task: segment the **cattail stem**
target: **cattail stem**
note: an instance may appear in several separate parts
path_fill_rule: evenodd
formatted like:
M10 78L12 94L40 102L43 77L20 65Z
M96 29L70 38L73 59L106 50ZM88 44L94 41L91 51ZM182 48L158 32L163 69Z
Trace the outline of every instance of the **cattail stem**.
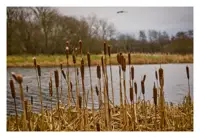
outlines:
M115 107L114 88L113 89L112 66L111 66L111 57L109 56L109 63L110 63L110 77L111 77L111 88L112 88L112 103L113 103L113 107ZM115 108L112 108L115 109ZM109 52L110 53L110 52ZM110 54L109 55L110 55ZM114 112L115 112L115 111Z
M16 116L15 116L17 128L18 132L19 131L19 127L18 118L18 114L16 104L16 99L14 98L15 111Z
M75 73L76 89L76 105L77 111L79 108L79 91L78 78L78 68L75 67L75 66L74 64Z

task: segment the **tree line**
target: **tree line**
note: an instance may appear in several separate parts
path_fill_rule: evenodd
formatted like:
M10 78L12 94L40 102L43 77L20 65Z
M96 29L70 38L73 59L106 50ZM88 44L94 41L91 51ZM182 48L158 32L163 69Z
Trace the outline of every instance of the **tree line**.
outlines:
M7 7L7 55L24 54L61 54L65 52L66 41L68 39L71 52L78 46L79 39L83 41L83 53L90 51L90 53L98 54L102 52L103 48L103 42L106 41L111 47L114 53L121 51L122 52L138 52L153 53L157 52L168 53L178 53L182 54L193 53L193 30L189 30L185 32L179 32L174 36L170 37L166 31L148 30L149 31L141 30L136 34L140 37L136 37L135 34L123 34L117 31L113 23L109 22L105 19L101 19L94 15L88 15L87 17L83 17L77 18L69 16L63 15L55 8L43 7Z

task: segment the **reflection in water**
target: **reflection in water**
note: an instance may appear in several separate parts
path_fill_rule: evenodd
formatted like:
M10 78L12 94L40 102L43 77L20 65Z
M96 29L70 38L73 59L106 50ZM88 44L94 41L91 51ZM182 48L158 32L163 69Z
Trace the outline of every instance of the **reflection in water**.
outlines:
M165 83L164 87L165 97L166 101L176 103L182 102L183 98L187 93L188 89L188 86L186 74L186 64L166 64L161 66L164 70ZM8 68L7 71L7 114L14 114L14 103L11 94L9 84L9 80L11 76L10 74L11 72L20 73L23 75L23 84L25 99L31 100L31 96L33 96L34 105L33 106L33 111L37 112L40 111L40 105L36 77L34 68ZM135 80L138 84L138 96L140 96L141 91L140 86L140 82L144 74L146 74L145 89L146 99L152 101L152 94L153 84L155 80L155 69L158 69L160 65L134 65L135 71ZM41 79L42 87L43 100L43 104L45 108L50 108L49 89L49 81L50 71L54 72L53 71L60 68L41 68L42 75ZM115 91L115 104L119 104L119 72L118 66L112 66L114 93ZM90 90L89 77L89 71L88 67L85 67L85 87L87 94ZM18 111L23 111L20 103L19 91L19 87L15 82L16 92L16 97L17 107ZM94 90L98 82L96 74L96 66L91 67L92 75L92 79ZM72 91L73 89L73 95L75 99L75 88L76 90L75 82L75 78L74 69L70 67L70 75L73 86ZM188 64L190 69L190 87L192 96L193 98L193 64ZM63 95L64 103L67 104L67 87L65 81L62 81ZM53 104L56 105L56 95L55 90L54 73L52 77L53 81ZM111 92L110 77L109 73L110 73L109 65L107 70L109 78L109 94L111 98L112 93ZM80 94L82 94L81 80L81 76L79 74L79 86ZM98 99L95 92L94 94L95 106L98 107ZM126 75L126 79L130 78L129 77L129 68L127 67ZM90 108L91 102L90 93L88 99L89 99L88 105ZM28 94L26 91L26 84L29 88ZM127 95L129 100L129 90L127 88ZM127 87L129 88L129 81L127 81ZM62 68L65 70L66 72L66 68ZM72 102L73 104L73 99Z

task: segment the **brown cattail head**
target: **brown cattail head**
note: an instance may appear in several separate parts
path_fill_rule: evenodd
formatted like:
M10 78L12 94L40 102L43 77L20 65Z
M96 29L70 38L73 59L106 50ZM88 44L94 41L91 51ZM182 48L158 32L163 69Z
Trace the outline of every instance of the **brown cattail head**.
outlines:
M101 72L100 65L97 65L97 78L100 79L101 79Z
M79 103L79 108L81 108L82 102L82 97L80 96L78 97Z
M23 81L23 78L21 74L19 74L15 77L17 78L17 81L20 85Z
M104 43L104 55L108 54L107 53L107 46L105 41Z
M66 58L68 59L69 57L69 48L70 47L66 46L66 52L65 50L66 54Z
M51 98L53 93L52 88L52 83L50 79L49 86L49 94Z
M186 68L187 77L189 80L189 67L187 65Z
M157 71L156 69L155 74L156 80L158 80L158 76Z
M36 57L33 57L34 68L35 67L36 69L37 62L36 61Z
M109 58L111 55L111 47L112 46L108 45L108 52Z
M72 86L73 86L71 81L70 80L70 85L72 91Z
M18 81L17 80L17 76L14 72L10 73L12 74L12 76L17 83Z
M55 81L55 85L57 89L59 86L59 75L58 70L56 70L54 71Z
M132 54L128 53L128 63L130 66L131 62L131 55Z
M145 94L145 90L144 81L142 80L141 82L142 94Z
M31 96L31 105L33 105L33 96Z
M118 64L121 64L121 58L120 54L117 54L117 58Z
M72 57L73 57L73 63L76 64L76 57L74 53Z
M11 78L10 82L10 86L11 90L12 98L15 98L15 88L13 80Z
M159 68L159 77L160 85L163 86L164 86L164 73L162 68Z
M94 88L96 88L96 92L97 96L99 95L99 91L97 86Z
M102 67L103 75L105 73L104 66L104 60L102 55L101 59Z
M80 52L82 55L82 40L79 40Z
M132 65L131 70L131 79L134 80L134 67Z
M96 123L96 127L97 131L100 131L100 124L98 123Z
M126 60L124 56L121 57L122 63L122 69L125 73L126 69Z
M156 107L157 104L157 89L155 85L155 83L154 81L153 93L154 103Z
M135 93L137 96L137 84L138 83L134 82Z
M88 65L89 68L91 65L90 53L88 51L87 55Z
M64 78L66 81L66 76L64 70L62 69L61 71Z
M26 85L26 90L28 94L28 85Z
M130 100L132 103L133 99L133 87L130 87Z
M84 78L84 61L82 57L81 64L80 71L81 69L81 76L83 80Z
M62 62L60 65L61 71L63 67L62 64Z
M41 70L40 65L37 65L38 75L39 76L41 76Z
M143 81L145 82L146 79L146 75L143 76Z

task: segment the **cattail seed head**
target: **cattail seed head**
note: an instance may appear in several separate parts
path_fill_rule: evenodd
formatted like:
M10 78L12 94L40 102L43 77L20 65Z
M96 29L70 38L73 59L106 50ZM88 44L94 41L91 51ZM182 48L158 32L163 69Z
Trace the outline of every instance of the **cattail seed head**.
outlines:
M124 56L121 57L122 63L122 69L125 73L126 69L126 60Z
M72 57L73 57L73 63L76 64L76 57L74 53Z
M55 85L58 89L59 85L59 75L58 70L56 70L54 71L55 81Z
M96 92L97 96L99 95L99 91L97 86L94 88L96 88Z
M38 75L39 76L41 76L41 70L40 65L37 65Z
M164 86L164 73L162 68L159 68L159 77L160 85L163 86Z
M130 100L132 103L133 99L133 87L130 87Z
M88 65L89 68L91 65L90 53L88 51L87 55Z
M121 58L120 54L117 54L117 58L118 64L121 64Z
M79 103L79 108L81 108L82 102L82 97L80 96L78 97Z
M157 104L157 89L155 85L155 83L154 81L153 93L154 103L156 107Z
M189 80L189 67L187 65L186 68L187 77Z
M134 67L132 65L131 70L131 77L133 81L134 79Z
M68 59L69 57L69 48L70 47L66 46L66 52L65 50L66 54L66 58Z
M104 66L104 60L102 55L101 59L102 69L103 75L105 73Z
M131 55L132 54L128 53L128 63L130 66L131 62Z
M26 85L26 90L28 94L28 85Z
M36 69L37 62L36 61L36 57L33 57L34 68L35 67Z
M105 41L104 43L104 55L108 54L107 53L107 46Z
M64 78L66 81L66 76L64 70L62 69L61 71Z
M23 81L23 78L21 74L19 74L15 77L17 77L17 81L20 85Z
M71 81L70 80L70 85L72 91L73 86Z
M142 80L141 82L142 94L145 94L145 90L144 81Z
M49 94L51 98L53 93L52 88L52 82L50 80L49 85Z
M18 81L17 80L17 76L14 72L10 73L12 74L12 76L17 83Z
M33 96L31 96L31 105L33 105Z
M100 65L97 65L97 78L100 79L101 79L101 70Z
M134 82L135 93L137 96L137 84L138 83Z
M10 86L11 90L12 98L15 98L16 94L15 96L15 88L13 80L11 78L10 82Z
M82 40L79 40L80 52L82 55Z
M145 82L146 79L146 75L143 76L143 81Z
M81 69L81 76L83 80L84 78L84 61L82 57L81 64L80 71Z
M156 69L155 74L156 80L158 80L158 76L157 71Z
M111 55L111 47L112 46L108 45L108 52L109 58Z

